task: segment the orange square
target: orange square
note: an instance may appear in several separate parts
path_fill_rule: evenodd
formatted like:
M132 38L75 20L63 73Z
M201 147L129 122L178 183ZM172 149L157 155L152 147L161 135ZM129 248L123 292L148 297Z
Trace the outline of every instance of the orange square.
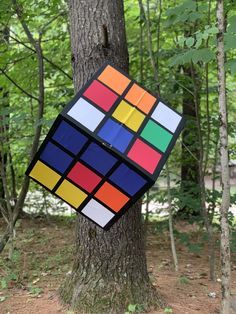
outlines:
M121 192L110 184L109 183L105 182L97 192L95 195L95 197L101 201L109 207L116 212L117 212L129 201L129 197L128 197Z
M133 84L131 88L129 90L125 97L125 99L145 113L148 114L151 109L155 103L157 99L149 93L142 88L136 84Z
M108 65L100 75L98 78L98 79L113 90L119 94L122 94L130 82L131 80L114 68L112 66Z

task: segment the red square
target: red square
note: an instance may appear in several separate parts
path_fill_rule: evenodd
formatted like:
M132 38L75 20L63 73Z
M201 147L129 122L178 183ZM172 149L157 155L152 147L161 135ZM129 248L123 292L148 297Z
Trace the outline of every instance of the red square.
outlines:
M116 100L117 100L118 96L109 89L106 87L101 83L95 80L94 80L88 88L83 94L85 97L91 100L101 108L106 111L106 112L110 110Z
M162 155L147 144L142 141L138 138L133 145L128 153L128 157L150 173L153 174L162 156Z
M88 168L82 164L78 162L77 162L68 175L68 178L88 192L92 192L102 179L101 177L96 174Z

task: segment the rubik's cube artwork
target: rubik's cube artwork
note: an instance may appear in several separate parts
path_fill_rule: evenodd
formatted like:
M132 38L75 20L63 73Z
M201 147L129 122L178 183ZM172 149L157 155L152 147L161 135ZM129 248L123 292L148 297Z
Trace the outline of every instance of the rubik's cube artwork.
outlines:
M170 153L184 125L184 120L182 116L162 101L156 98L138 84L125 73L110 63L105 63L92 78L79 92L58 116L26 172L27 175L74 208L80 213L107 231L127 210L137 200L154 184Z

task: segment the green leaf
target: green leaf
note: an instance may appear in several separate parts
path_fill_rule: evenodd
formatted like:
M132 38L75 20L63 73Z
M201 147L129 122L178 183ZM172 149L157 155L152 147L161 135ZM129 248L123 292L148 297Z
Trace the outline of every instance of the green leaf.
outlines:
M201 252L203 248L202 244L200 243L201 244L195 243L191 243L191 245L190 243L188 247L189 251L190 252L196 254L202 253Z
M188 0L186 1L182 4L182 8L185 9L195 11L196 9L196 2L192 0Z
M202 42L202 39L201 38L197 40L195 46L196 50L197 49L201 46Z
M6 297L4 296L0 296L0 302L4 302L6 299Z
M192 61L192 54L194 51L194 49L189 49L188 51L183 54L182 60L183 64L188 63Z
M199 19L202 18L203 15L201 13L197 12L193 12L189 14L189 16L188 21L193 22L194 22Z
M128 311L132 313L133 312L135 312L136 308L136 304L129 304L128 307Z
M6 289L7 287L7 281L4 279L3 279L0 281L1 285L1 289Z
M206 31L210 34L217 34L218 32L218 28L214 26L210 28Z
M168 18L166 21L165 25L168 26L170 26L180 22L183 23L189 20L190 21L194 21L199 18L201 17L201 13L196 12L196 5L195 1L191 0L188 0L183 3L177 6L170 8L166 11L166 15Z
M193 63L204 62L204 63L208 63L209 62L215 58L215 55L213 51L208 48L201 48L203 49L194 50L192 55L192 59Z
M225 52L226 51L227 51L231 49L236 49L236 35L235 35L231 33L226 33L224 37Z
M183 23L187 21L189 17L189 14L186 12L185 12L182 14L177 16L177 18L176 22L183 22Z
M180 276L179 278L179 282L182 284L189 284L189 279L185 276Z
M194 43L194 38L192 37L188 37L185 42L188 48L192 47L192 46Z
M196 36L197 42L199 40L203 40L204 38L203 37L203 33L202 32L198 32L197 34L196 32Z
M229 21L229 27L228 25L227 32L230 33L236 33L236 16L233 16L229 18L228 23Z
M206 38L207 40L209 36L208 31L209 30L205 30L202 34L202 38L206 40Z
M185 37L180 37L178 40L178 42L179 46L183 47L186 39Z
M233 74L233 76L236 75L236 59L232 59L230 60L229 61L225 63L225 66L226 70L230 70L232 76Z
M169 65L172 67L178 65L183 64L183 54L179 54L177 55L176 55L170 58L169 61Z
M206 3L200 3L199 1L198 6L198 12L202 12L205 16L205 14L208 9L208 3L204 2Z

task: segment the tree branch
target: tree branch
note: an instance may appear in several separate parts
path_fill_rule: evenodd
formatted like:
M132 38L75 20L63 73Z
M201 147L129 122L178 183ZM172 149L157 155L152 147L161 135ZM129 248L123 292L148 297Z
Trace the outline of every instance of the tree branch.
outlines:
M205 71L206 75L205 79L206 89L206 108L207 126L207 131L206 146L206 150L204 164L204 168L203 173L205 178L205 176L207 170L209 158L209 154L210 148L209 150L210 142L211 127L210 122L210 109L209 104L210 106L209 99L209 65L207 62L205 65ZM207 21L208 25L210 25L211 19L211 0L209 0L208 5L208 14ZM206 48L210 47L209 46L209 36L206 41Z
M67 14L67 12L65 11L61 11L63 12L59 12L56 16L52 17L52 19L47 22L41 29L39 32L42 34L45 32L47 27L52 23L59 17Z
M46 61L53 67L61 72L66 76L72 81L73 81L73 78L59 66L45 56L43 54L43 59ZM22 45L26 48L30 50L35 53L36 53L35 49L34 49L18 39L10 35L11 40L12 39L18 43Z
M158 70L156 66L155 58L153 53L152 36L151 29L150 12L150 5L149 0L146 0L147 10L147 17L146 22L147 20L147 31L148 47L150 59L153 70L154 79L157 85L157 90L159 95L159 83L158 81L159 77ZM142 2L141 0L140 2Z
M14 86L16 86L19 90L30 98L35 100L38 101L40 100L36 97L32 95L25 90L17 83L5 72L6 71L0 68L0 72L10 81L12 82Z
M10 231L9 227L7 227L5 232L0 240L0 253L2 252L8 241L10 237Z
M44 102L44 67L43 56L40 41L42 36L40 36L38 42L34 39L26 23L22 18L22 13L20 9L17 4L16 0L12 0L14 6L19 20L29 40L34 48L35 48L38 61L39 81L38 90L39 88L38 107L38 112L37 116L36 121L37 122L41 120L43 116ZM14 208L13 221L13 226L14 226L18 218L20 210L24 203L25 199L29 186L29 177L25 176L22 185L16 204ZM34 138L30 153L30 159L31 161L36 152L38 147L41 131L41 125L37 123L36 132L35 130Z
M2 201L2 199L0 199L0 209L1 213L7 224L9 224L9 216L7 210L6 210Z
M1 176L3 187L4 194L6 199L6 207L10 220L11 220L12 215L12 211L10 199L10 195L7 182L6 173L6 166L4 160L4 137L0 143L1 153L1 172ZM4 134L4 131L3 132Z
M10 66L8 68L9 71L11 68L11 67L15 66L17 63L22 61L32 56L33 54L34 53L29 53L29 54L20 58L16 59L13 60L6 63L6 66Z

